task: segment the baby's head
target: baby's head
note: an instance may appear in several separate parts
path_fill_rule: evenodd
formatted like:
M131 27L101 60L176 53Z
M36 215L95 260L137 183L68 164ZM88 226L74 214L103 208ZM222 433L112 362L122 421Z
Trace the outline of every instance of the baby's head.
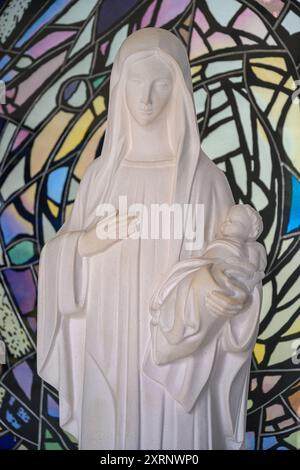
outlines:
M245 204L239 204L231 207L225 220L221 225L220 229L223 237L228 238L236 238L242 241L249 240L253 241L257 239L262 232L263 228L262 219L258 212L249 205Z

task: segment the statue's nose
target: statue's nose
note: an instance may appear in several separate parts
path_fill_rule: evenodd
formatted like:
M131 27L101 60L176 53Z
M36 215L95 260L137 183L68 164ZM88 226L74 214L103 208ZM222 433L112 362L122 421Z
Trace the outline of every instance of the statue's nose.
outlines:
M141 99L141 103L143 106L147 106L151 105L151 84L145 84L143 88Z

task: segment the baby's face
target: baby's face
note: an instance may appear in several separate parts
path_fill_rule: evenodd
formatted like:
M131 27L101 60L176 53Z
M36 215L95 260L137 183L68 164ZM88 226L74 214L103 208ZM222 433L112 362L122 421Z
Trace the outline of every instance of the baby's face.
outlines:
M238 207L230 210L225 220L221 226L221 232L224 237L237 238L241 240L245 240L248 239L251 228L251 221L249 216L245 213L246 212Z

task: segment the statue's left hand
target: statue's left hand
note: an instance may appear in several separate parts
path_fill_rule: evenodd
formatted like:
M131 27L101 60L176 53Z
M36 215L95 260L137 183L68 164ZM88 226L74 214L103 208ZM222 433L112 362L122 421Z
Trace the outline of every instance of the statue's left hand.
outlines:
M227 261L223 260L213 266L210 271L212 276L217 284L220 286L220 290L214 290L206 296L206 307L213 313L219 316L231 317L243 311L251 298L251 293L247 287L246 279L251 279L254 273L253 268L250 264L245 263L237 258L230 258L230 265Z

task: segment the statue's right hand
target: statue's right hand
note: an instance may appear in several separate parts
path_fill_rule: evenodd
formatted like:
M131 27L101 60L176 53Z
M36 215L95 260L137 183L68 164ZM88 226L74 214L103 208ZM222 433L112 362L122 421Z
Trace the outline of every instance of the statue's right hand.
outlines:
M87 229L83 231L79 238L78 245L78 251L81 256L91 256L105 251L117 242L130 236L137 231L137 225L136 225L138 218L137 216L125 214L120 216L118 212L114 215L111 215L106 217Z

